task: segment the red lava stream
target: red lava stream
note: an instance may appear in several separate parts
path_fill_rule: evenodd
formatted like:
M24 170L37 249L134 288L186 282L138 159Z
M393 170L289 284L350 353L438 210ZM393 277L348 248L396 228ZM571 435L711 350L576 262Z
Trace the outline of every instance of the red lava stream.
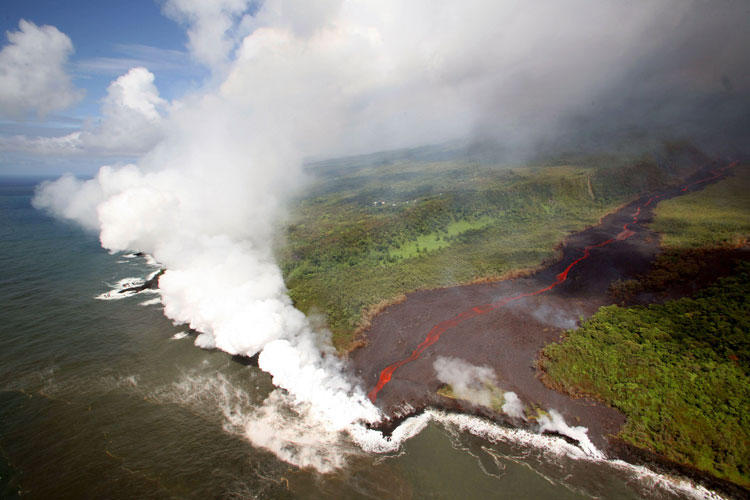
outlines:
M504 298L494 302L474 307L436 325L430 330L426 337L412 352L410 356L394 363L382 370L377 384L368 394L369 399L374 403L379 392L388 384L396 370L402 366L419 358L422 353L430 346L436 343L444 332L472 318L489 313L512 302L528 297L544 293L567 281L568 273L579 263L587 259L590 255L591 250L604 247L616 241L626 240L636 233L627 227L637 223L642 207L647 207L655 200L665 195L663 194L650 197L643 205L638 207L633 216L632 221L624 224L621 232L614 237L593 245L586 246L582 256L570 263L564 270L556 276L556 280L547 286L531 292L522 293L514 296ZM726 170L737 165L738 161L734 161L722 168L711 171L712 176L686 185L679 191L685 193L690 187L717 179L723 175Z

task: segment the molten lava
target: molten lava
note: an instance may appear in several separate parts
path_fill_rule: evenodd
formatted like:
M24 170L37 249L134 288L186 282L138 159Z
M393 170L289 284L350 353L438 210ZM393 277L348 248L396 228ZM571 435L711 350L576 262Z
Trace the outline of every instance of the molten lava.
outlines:
M591 249L604 247L616 241L622 241L632 236L636 233L628 227L632 224L637 224L642 207L648 207L654 200L665 196L662 194L651 197L640 207L635 211L631 222L625 223L621 232L614 237L601 242L595 245L586 246L582 255L567 266L564 271L558 274L554 282L543 288L509 297L487 304L476 306L436 325L429 331L426 337L412 352L409 357L391 364L381 371L377 384L368 394L369 399L374 403L378 394L391 379L395 371L405 364L416 360L430 346L436 343L444 332L472 318L483 315L517 300L546 292L565 282L569 273L578 263L589 258ZM711 171L712 176L686 185L679 192L686 192L690 187L716 179L724 175L726 170L737 165L738 161L734 161L722 168Z

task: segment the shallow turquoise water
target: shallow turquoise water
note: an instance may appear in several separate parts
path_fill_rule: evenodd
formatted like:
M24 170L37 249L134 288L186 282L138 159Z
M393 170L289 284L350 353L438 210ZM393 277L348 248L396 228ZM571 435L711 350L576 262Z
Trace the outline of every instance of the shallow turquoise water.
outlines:
M163 316L159 305L141 305L156 296L143 294L116 301L94 300L121 278L144 277L155 270L142 259L112 255L101 249L96 236L34 210L30 204L35 180L4 180L0 182L0 391L0 498L509 498L680 498L610 465L566 458L511 442L491 442L434 422L393 455L356 454L344 467L329 475L298 469L257 448L227 426L226 407L249 408L260 404L272 388L269 377L258 369L235 362L226 353L196 349L190 336L176 340L171 337L187 328L173 325Z

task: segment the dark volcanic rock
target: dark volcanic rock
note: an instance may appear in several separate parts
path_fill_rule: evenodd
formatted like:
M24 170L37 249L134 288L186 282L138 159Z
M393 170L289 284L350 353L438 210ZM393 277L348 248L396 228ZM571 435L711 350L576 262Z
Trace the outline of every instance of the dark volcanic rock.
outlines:
M152 277L146 281L141 285L126 288L118 291L118 293L126 293L131 292L138 293L148 289L158 289L158 283L159 279L164 273L167 269L162 269Z
M639 206L638 224L628 226L635 233L631 236L591 250L589 258L578 263L570 272L566 281L546 292L521 299L459 323L443 333L438 342L427 348L417 359L398 368L387 385L378 393L376 403L390 419L381 426L387 431L404 418L403 409L409 407L412 414L434 407L483 415L504 423L510 423L503 416L475 407L462 406L453 400L437 396L436 391L444 384L437 377L433 364L440 355L459 358L472 364L489 366L494 370L501 388L516 393L525 406L558 410L569 425L584 425L592 442L606 453L618 453L610 445L610 437L617 434L626 419L618 410L590 400L574 399L546 387L537 376L536 361L540 348L559 339L564 330L575 326L581 317L589 317L601 307L613 303L607 292L610 282L619 279L628 279L645 272L659 250L657 238L644 227L653 219L654 202L646 207L646 196L603 218L600 224L568 237L563 247L561 260L527 277L492 283L485 283L409 293L405 302L388 307L374 319L367 335L367 345L350 353L351 370L363 380L368 391L375 386L384 368L409 356L435 325L473 308L522 293L536 291L555 282L558 275L583 254L585 246L596 245L622 233L624 224L631 223ZM662 194L660 201L682 194L683 190L676 188ZM707 177L704 171L686 181L690 183ZM689 191L702 188L710 181L693 186Z
M244 366L249 366L258 367L258 361L259 353L252 356L247 356L239 354L231 355L231 360Z

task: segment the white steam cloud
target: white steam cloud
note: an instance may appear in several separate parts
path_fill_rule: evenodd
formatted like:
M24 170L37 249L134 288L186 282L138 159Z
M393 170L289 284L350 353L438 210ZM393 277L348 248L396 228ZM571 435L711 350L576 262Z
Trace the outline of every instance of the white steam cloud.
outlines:
M502 398L501 410L510 417L525 420L524 407L517 395L511 391L504 392L500 391L495 373L491 367L473 365L464 360L451 357L439 356L433 364L438 380L449 385L453 393L457 398L490 408Z
M302 158L437 142L471 134L479 129L522 145L536 135L549 132L561 120L635 76L645 79L638 62L676 32L692 2L673 0L642 3L636 8L619 1L524 2L516 1L313 1L303 7L284 0L267 0L254 13L246 0L169 0L165 12L187 24L192 54L216 70L207 89L170 106L160 100L149 71L136 68L113 84L104 107L105 118L118 122L100 127L115 142L156 121L161 139L133 165L101 168L95 178L84 182L68 176L40 187L34 205L98 231L103 247L114 251L139 250L150 254L169 269L159 278L165 314L177 323L186 323L199 332L196 344L245 355L259 354L259 364L287 394L277 391L247 427L250 439L293 462L328 470L336 461L315 464L314 454L284 452L310 443L282 433L268 439L281 400L300 420L300 432L323 434L343 431L367 449L392 449L393 444L377 438L360 424L381 417L359 387L342 374L340 362L324 339L292 305L269 244L282 203L300 186ZM700 57L702 65L715 60L714 74L727 74L738 96L747 90L746 72L731 66L733 55L748 45L739 43L722 58ZM683 80L660 77L649 82L659 89ZM646 36L658 28L661 37ZM672 74L688 74L680 66ZM681 88L686 92L695 90L686 83Z
M251 0L214 0L210 1L196 0L167 0L164 4L163 10L167 16L187 26L188 30L188 45L191 52L197 60L215 69L221 69L228 64L231 54L235 47L240 22L243 14L249 6Z
M270 242L281 199L294 187L300 162L292 151L262 132L262 120L221 96L207 95L172 112L168 122L168 137L136 165L101 168L96 177L84 182L68 176L41 186L34 201L35 206L99 231L102 246L113 251L138 250L148 253L168 268L160 279L161 298L166 316L199 332L196 345L249 356L259 353L259 366L273 376L274 383L288 392L289 396L273 395L266 406L276 406L281 399L289 406L286 411L296 413L310 437L355 430L353 425L379 420L380 414L360 389L344 376L341 363L322 334L313 332L305 316L291 305L280 270L272 258ZM260 431L279 410L263 407L248 425L248 437L257 445L270 448L285 459L326 470L338 461L327 459L311 464L313 454L287 451L302 438L294 433L275 433L272 439Z
M542 415L538 420L539 426L539 432L555 432L569 437L578 442L578 444L585 453L590 456L600 458L604 458L604 456L591 442L587 434L587 428L579 426L572 427L567 424L560 413L553 409L546 415Z
M510 391L504 393L504 403L502 406L502 411L508 415L513 418L525 420L526 419L523 404L515 393Z
M497 380L493 369L487 366L476 366L458 358L439 356L433 364L437 377L440 381L450 385L454 395L459 398L487 407L491 407L493 396L491 388L497 385Z

